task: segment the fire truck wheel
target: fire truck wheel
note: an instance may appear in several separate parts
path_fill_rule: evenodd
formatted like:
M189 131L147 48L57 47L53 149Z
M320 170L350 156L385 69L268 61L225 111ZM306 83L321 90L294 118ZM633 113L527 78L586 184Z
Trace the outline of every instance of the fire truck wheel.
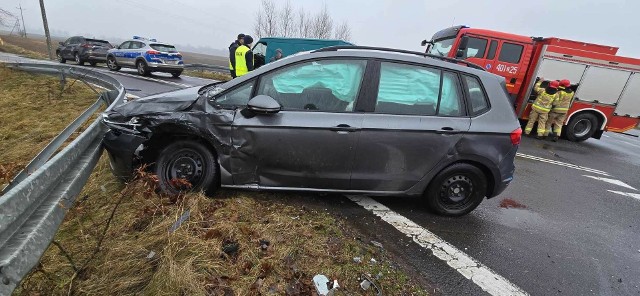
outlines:
M598 118L594 114L588 113L581 113L571 118L569 122L566 127L566 135L567 139L571 141L578 142L584 141L588 139L595 133L598 128Z

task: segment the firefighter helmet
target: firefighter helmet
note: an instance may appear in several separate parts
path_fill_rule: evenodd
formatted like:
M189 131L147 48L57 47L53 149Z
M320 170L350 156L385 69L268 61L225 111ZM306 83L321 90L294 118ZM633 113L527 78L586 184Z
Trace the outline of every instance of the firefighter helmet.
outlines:
M560 81L560 85L564 87L569 87L571 84L569 80L568 79L564 79Z
M549 87L555 89L556 89L560 86L560 82L556 80L553 80L549 82Z

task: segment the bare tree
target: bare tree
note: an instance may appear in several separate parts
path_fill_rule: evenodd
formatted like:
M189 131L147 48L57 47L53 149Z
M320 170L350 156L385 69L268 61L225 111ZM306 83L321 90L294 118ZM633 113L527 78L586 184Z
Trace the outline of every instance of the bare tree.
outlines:
M256 15L256 19L254 25L254 33L257 38L261 38L261 37L265 36L264 30L265 26L264 21L265 23L265 18L264 18L262 13L259 11Z
M255 35L259 38L265 36L278 36L278 17L275 4L273 0L262 0L261 5L261 10L257 11L256 20L254 26Z
M320 12L314 17L312 31L312 37L320 39L327 39L331 38L331 35L333 31L333 20L328 11L327 5L325 4Z
M298 25L297 37L306 38L312 37L311 36L311 29L313 20L309 13L305 11L303 7L301 7L298 13L298 18L297 27Z
M293 9L289 0L287 0L281 10L279 14L279 24L280 34L284 37L291 37L295 35L294 20L294 14Z
M334 38L346 41L351 41L351 30L347 22L345 21L335 28Z

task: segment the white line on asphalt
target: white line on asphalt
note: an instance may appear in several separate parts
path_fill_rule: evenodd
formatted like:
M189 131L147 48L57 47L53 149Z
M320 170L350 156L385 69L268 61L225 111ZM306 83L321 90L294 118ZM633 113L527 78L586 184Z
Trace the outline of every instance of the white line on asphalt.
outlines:
M192 85L185 84L168 81L147 77L120 72L100 69L95 69L98 71L106 73L119 75L126 76L137 79L145 80L154 82L159 83L174 85L182 87L192 87Z
M640 200L640 194L634 193L628 193L619 191L607 190L610 192L625 196L631 197L636 199Z
M528 159L535 160L543 162L567 167L592 173L602 175L609 176L609 174L603 171L598 170L586 167L579 166L563 162L553 160L539 157L520 153L517 153L516 156Z
M483 290L492 295L529 295L526 292L478 261L458 249L431 232L374 200L366 196L360 196L346 195L349 199L371 212L400 231L422 247L431 250L434 256L442 260L466 278L471 280Z
M614 179L599 177L595 176L583 175L583 176L594 179L610 183L616 185L620 186L637 191L637 189L621 181Z

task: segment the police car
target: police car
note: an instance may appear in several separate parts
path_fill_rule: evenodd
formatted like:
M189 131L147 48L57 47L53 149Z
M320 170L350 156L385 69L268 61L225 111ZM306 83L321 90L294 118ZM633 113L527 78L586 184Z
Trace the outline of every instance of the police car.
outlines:
M132 40L127 40L117 47L107 52L107 65L110 70L117 71L124 67L137 69L138 74L146 76L153 72L159 72L170 73L174 77L179 77L184 69L184 65L182 56L173 45L157 42L156 39L149 39L137 36L134 36Z

